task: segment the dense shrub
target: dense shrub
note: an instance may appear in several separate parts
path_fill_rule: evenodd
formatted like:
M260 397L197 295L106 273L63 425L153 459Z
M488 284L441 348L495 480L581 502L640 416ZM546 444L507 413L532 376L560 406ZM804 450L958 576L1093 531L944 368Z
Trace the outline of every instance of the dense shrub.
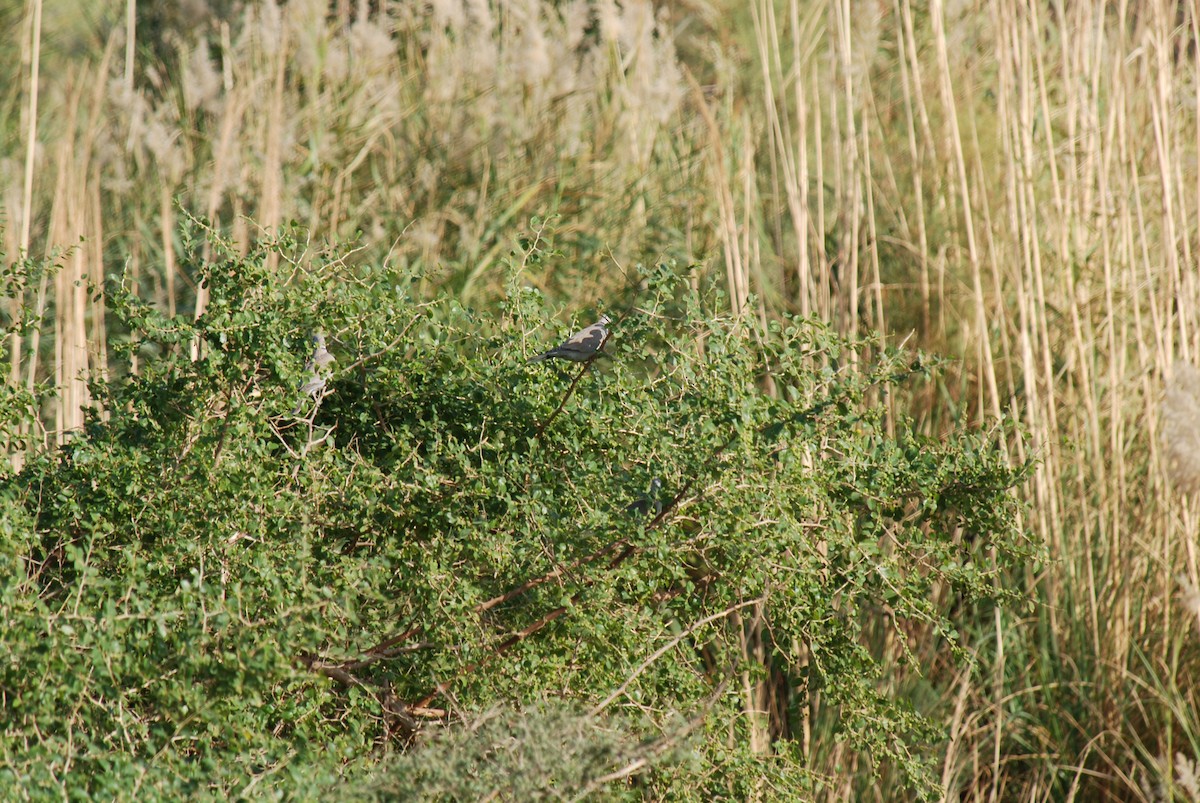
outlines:
M140 355L140 371L93 387L97 410L62 449L27 454L24 468L0 479L0 614L4 619L2 785L10 796L153 796L313 795L346 782L361 794L482 796L492 786L508 800L597 790L699 799L755 793L793 798L822 783L805 769L802 722L827 717L853 749L902 769L915 790L929 792L937 729L882 682L863 629L889 628L902 659L907 638L957 640L943 609L956 600L1002 599L994 572L1025 555L1009 490L1022 476L986 440L963 432L941 443L883 426L889 391L932 370L925 356L871 353L799 318L763 329L716 312L728 305L692 289L687 270L665 265L642 270L642 286L617 308L583 304L554 321L540 294L523 286L523 270L556 257L537 236L509 261L507 300L487 311L416 297L413 276L315 251L288 237L237 259L218 241L209 262L190 266L207 282L212 300L200 321L164 317L112 285L114 313L133 334L123 350ZM603 309L615 318L606 358L583 366L525 361ZM323 396L298 393L314 331L323 331L338 361ZM657 478L661 484L640 514L627 509ZM476 773L492 759L512 772ZM453 733L429 741L444 722Z

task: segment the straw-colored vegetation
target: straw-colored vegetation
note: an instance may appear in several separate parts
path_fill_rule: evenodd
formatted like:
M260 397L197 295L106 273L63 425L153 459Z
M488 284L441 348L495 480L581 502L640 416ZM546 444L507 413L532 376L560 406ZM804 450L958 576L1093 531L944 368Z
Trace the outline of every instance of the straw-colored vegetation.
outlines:
M349 253L347 264L389 264L422 278L418 296L448 291L465 305L487 306L505 294L503 262L536 217L557 214L557 257L522 276L567 311L630 298L642 280L634 265L695 260L726 289L730 313L762 326L790 312L818 317L844 336L902 340L954 360L938 385L888 402L930 435L1007 415L1027 434L995 428L1012 462L1033 461L1022 525L1047 546L1049 558L997 579L1033 601L1022 609L957 610L958 641L975 660L954 670L937 639L909 640L916 664L893 664L902 648L884 637L869 646L890 668L886 692L913 700L945 726L936 770L947 798L1200 800L1200 560L1200 434L1200 166L1200 19L1193 3L859 1L621 2L292 0L287 2L148 4L31 0L0 9L7 40L0 121L3 261L50 255L58 272L25 272L5 305L7 382L32 391L49 382L59 393L5 448L16 465L83 425L89 379L138 371L138 358L114 360L112 346L132 333L109 329L102 280L113 273L164 314L198 317L209 302L199 276L181 262L181 211L208 219L242 249L288 221ZM810 794L841 801L865 783L902 796L826 732L800 738L806 765L830 782Z

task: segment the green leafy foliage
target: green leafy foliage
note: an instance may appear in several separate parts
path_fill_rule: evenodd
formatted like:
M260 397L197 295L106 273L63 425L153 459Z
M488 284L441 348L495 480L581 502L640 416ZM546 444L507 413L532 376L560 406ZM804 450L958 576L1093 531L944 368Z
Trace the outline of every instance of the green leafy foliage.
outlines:
M892 390L937 368L926 356L875 354L800 318L761 330L715 312L726 305L693 290L686 272L664 265L643 270L639 292L614 317L606 358L581 366L525 362L598 311L589 307L552 321L540 294L521 285L525 265L553 258L551 245L536 237L508 261L508 298L496 309L472 311L449 299L420 300L417 277L347 260L287 235L242 259L214 237L212 258L198 265L212 300L199 320L165 317L113 286L112 309L135 335L125 348L143 356L141 371L93 388L98 410L65 447L35 455L0 483L0 613L5 621L0 786L32 796L230 796L269 789L290 797L349 780L375 795L404 787L434 795L484 795L489 782L509 800L597 790L702 799L817 788L797 739L805 716L829 718L852 749L896 766L921 795L935 790L930 760L939 735L930 720L888 692L863 629L890 627L899 639L958 639L938 598L1009 601L994 579L1032 551L1018 532L1011 488L1023 475L982 438L964 432L942 442L887 428L882 410ZM477 762L515 739L511 760L539 771L446 787L447 768ZM311 398L298 392L314 331L323 331L338 361L327 389ZM771 678L788 690L786 708L769 716L770 755L753 734L763 726L744 689ZM481 736L427 740L440 721L471 722L494 710L509 712ZM658 504L639 515L628 508L656 479ZM403 786L421 755L425 786ZM558 699L588 714L537 706ZM558 732L561 761L546 760Z

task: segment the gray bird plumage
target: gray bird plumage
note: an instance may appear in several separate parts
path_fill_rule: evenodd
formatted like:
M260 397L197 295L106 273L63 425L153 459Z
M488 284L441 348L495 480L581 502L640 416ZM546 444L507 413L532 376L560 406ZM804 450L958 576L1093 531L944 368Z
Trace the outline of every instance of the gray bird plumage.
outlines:
M329 367L336 361L334 356L326 347L324 336L318 333L313 335L311 339L314 349L304 369L310 376L298 388L298 393L315 399L322 395L332 371ZM293 411L293 415L298 415L305 405L303 398Z
M314 373L308 380L301 384L298 390L302 394L312 396L316 396L318 392L324 389L327 383L327 378Z
M314 346L313 352L305 367L305 371L314 372L335 362L335 357L326 347L324 336L321 334L314 334L311 339Z
M574 334L560 345L550 350L531 358L528 362L542 361L551 358L563 359L575 362L584 362L594 357L600 349L608 335L607 325L612 322L608 315L602 315L598 322Z

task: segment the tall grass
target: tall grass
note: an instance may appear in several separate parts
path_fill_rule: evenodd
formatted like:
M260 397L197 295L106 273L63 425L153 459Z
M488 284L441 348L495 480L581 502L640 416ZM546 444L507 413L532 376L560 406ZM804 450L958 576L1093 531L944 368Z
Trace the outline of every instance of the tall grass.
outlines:
M1007 414L1021 422L1029 438L1004 444L1015 459L1037 461L1027 493L1029 529L1048 544L1049 561L1003 581L1025 588L1038 602L1023 616L963 609L961 642L978 657L972 672L944 679L934 643L920 661L951 696L932 700L913 669L897 665L893 683L944 716L948 734L942 776L948 796L1058 800L1070 796L1155 800L1194 794L1200 735L1196 466L1198 330L1200 20L1193 4L993 1L973 4L776 0L718 7L696 2L663 10L641 2L372 4L254 3L238 18L205 17L194 30L129 30L128 4L113 4L82 33L60 6L34 1L20 30L22 58L3 79L21 114L5 116L4 151L25 159L2 163L5 255L57 253L62 271L23 292L54 314L27 338L8 338L10 383L51 378L62 390L48 431L58 438L79 424L88 375L103 375L107 352L102 300L86 287L125 265L166 313L199 315L206 299L176 255L176 201L246 241L288 220L302 221L316 240L363 241L356 259L389 259L425 267L428 286L453 290L468 302L487 299L499 284L495 266L531 215L559 212L563 263L525 278L568 305L624 297L630 262L674 256L699 259L726 284L732 308L762 322L786 310L819 316L847 334L877 331L957 358L945 384L897 403L931 433L959 420ZM804 740L813 768L834 778L830 800L864 783L817 722ZM68 45L92 37L87 58L66 56Z
M944 776L948 792L1054 800L1082 793L1157 800L1190 793L1200 738L1196 701L1197 635L1185 604L1196 586L1196 505L1190 491L1189 444L1200 424L1193 408L1182 403L1197 354L1195 249L1197 230L1197 22L1194 8L1164 2L1117 9L1101 4L989 3L977 8L898 2L868 20L833 2L822 10L824 30L803 20L810 7L790 4L790 33L757 26L762 61L781 61L782 46L808 33L819 43L764 81L773 109L792 108L808 73L829 69L820 127L835 138L830 190L844 219L833 234L853 243L835 264L857 265L858 284L840 310L845 328L860 326L855 309L876 329L918 329L922 343L963 358L964 386L945 390L973 415L1007 413L1025 425L1033 453L1011 443L1015 456L1038 461L1029 489L1029 526L1049 544L1051 561L1018 579L1040 602L1027 619L978 619L963 637L980 658L976 677L959 685ZM798 264L819 260L832 232L818 228L795 238ZM798 160L795 147L777 136L763 138L779 151L763 164ZM957 407L931 403L926 412L932 427ZM1160 414L1163 387L1177 359L1175 386ZM919 289L919 305L891 295L906 288ZM763 3L758 18L771 20L773 7Z

